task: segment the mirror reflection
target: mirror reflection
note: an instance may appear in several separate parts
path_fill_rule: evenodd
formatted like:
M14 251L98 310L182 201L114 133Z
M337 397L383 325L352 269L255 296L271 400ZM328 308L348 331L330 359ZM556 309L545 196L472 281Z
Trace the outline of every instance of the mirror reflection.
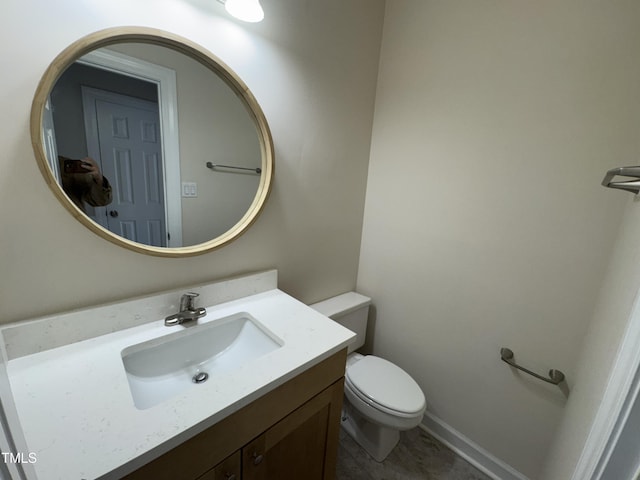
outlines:
M229 84L229 78L222 77L192 57L163 45L140 42L128 42L110 45L89 52L67 66L50 90L42 116L43 147L49 167L68 199L98 225L118 236L134 242L155 247L177 248L202 244L228 234L250 211L264 183L262 175L264 147L259 126L250 107Z

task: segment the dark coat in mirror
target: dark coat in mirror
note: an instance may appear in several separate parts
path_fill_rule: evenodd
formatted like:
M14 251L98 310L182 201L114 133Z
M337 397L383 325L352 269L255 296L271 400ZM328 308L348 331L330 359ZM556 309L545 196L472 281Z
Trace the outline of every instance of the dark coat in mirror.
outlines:
M73 203L85 213L85 203L94 206L104 206L112 203L112 188L107 178L102 175L96 161L88 157L81 160L73 159L62 156L58 156L60 167L62 187L65 192Z

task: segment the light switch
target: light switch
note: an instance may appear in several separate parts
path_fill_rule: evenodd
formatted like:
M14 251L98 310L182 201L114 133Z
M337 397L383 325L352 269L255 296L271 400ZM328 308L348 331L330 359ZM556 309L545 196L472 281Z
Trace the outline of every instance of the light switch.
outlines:
M197 197L197 184L194 182L182 182L182 197Z

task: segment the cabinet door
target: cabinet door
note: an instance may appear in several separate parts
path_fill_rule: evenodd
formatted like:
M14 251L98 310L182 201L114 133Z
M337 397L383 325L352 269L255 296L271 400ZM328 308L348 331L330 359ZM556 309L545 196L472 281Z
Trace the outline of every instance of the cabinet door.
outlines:
M243 480L333 480L335 476L335 466L337 450L340 411L342 403L342 382L340 380L310 400L273 426L242 449L242 462Z
M241 480L241 452L239 451L224 460L214 468L197 479L198 480Z

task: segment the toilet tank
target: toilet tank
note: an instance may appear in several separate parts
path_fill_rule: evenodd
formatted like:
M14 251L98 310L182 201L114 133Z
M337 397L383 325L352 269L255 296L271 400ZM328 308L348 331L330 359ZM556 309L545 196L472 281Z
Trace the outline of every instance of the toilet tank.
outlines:
M370 298L355 292L348 292L311 305L310 307L339 323L356 334L356 340L348 348L348 353L351 353L364 345L365 341L369 307L371 300Z

